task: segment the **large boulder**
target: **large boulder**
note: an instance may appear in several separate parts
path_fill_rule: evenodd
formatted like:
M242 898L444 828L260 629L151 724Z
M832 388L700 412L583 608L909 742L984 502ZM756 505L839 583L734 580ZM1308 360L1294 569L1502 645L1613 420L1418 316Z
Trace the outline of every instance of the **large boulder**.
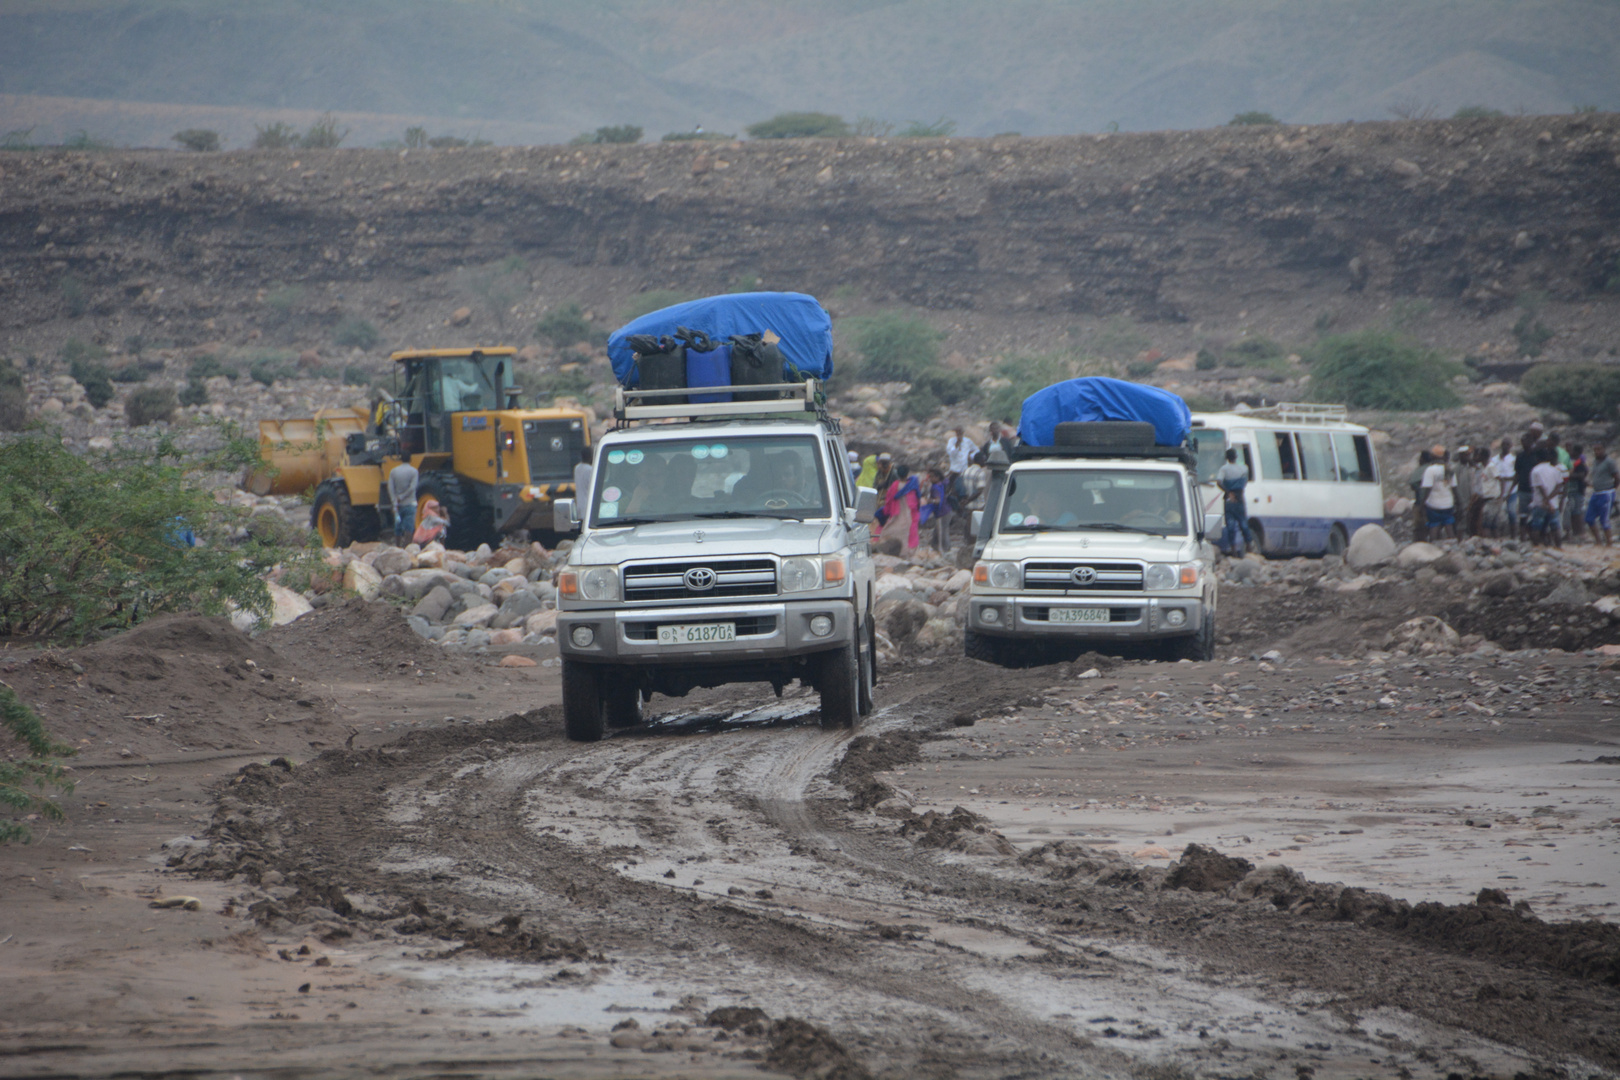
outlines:
M304 596L290 589L275 583L267 583L273 606L270 620L271 626L279 626L288 623L313 610L312 605Z
M1382 564L1396 555L1397 549L1396 542L1382 526L1375 524L1367 524L1357 529L1351 539L1345 555L1345 564L1357 570Z
M357 559L350 562L344 571L343 586L368 601L376 599L380 593L382 577L375 568L361 560Z
M419 600L437 585L445 585L458 579L441 569L409 569L399 576L406 586L406 595L413 601Z
M453 624L458 627L469 629L482 628L487 626L498 614L499 610L494 604L485 602L471 606L454 618Z
M893 573L884 573L875 580L874 587L874 592L877 599L883 598L887 593L898 590L912 590L914 583L908 578L902 575Z
M436 585L418 601L411 613L431 623L441 622L455 599L452 593L442 585Z
M1569 578L1560 582L1539 604L1546 606L1584 606L1592 602L1592 597L1580 580Z
M909 642L929 620L930 612L927 605L915 599L906 599L880 606L876 613L880 625L893 642Z
M558 612L554 609L546 609L534 612L524 620L524 630L526 634L555 635Z
M1445 556L1445 551L1434 544L1420 541L1412 543L1401 549L1395 559L1396 566L1403 569L1414 570L1437 562Z
M1462 641L1457 631L1436 616L1419 616L1397 626L1386 643L1387 648L1404 650L1413 655L1431 655L1455 652Z
M372 566L384 577L392 575L402 575L413 568L411 556L402 549L389 547L377 552L372 560Z
M522 624L529 615L541 609L542 601L532 593L527 591L518 591L510 595L501 606L499 613L489 624L493 629L502 630Z

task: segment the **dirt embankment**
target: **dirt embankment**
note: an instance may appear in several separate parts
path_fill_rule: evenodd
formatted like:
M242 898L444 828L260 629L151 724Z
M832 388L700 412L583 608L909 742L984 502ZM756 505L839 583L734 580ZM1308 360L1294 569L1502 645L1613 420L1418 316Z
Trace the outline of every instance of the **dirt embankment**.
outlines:
M0 163L0 288L7 297L4 324L16 330L63 317L72 303L97 316L168 322L165 333L184 345L245 329L270 316L255 291L283 281L335 287L373 281L413 297L422 277L520 254L540 269L604 272L622 288L726 288L748 277L831 295L841 285L872 301L1014 314L1130 312L1142 319L1199 319L1249 298L1328 290L1455 299L1490 312L1532 287L1571 301L1600 295L1620 254L1620 117L1609 115L1283 127L1035 139L847 140L397 152L361 150L181 154L160 152L15 154ZM337 321L347 305L336 292L311 301L317 316ZM64 273L83 283L88 295L64 296ZM362 315L399 317L403 299Z

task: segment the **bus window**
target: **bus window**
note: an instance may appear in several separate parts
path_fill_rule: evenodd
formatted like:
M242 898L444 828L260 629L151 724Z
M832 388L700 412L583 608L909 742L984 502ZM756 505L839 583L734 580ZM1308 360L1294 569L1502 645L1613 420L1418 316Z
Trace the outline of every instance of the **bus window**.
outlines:
M1263 477L1268 480L1279 479L1292 480L1299 479L1292 432L1257 432Z
M1197 429L1194 435L1197 445L1197 476L1200 483L1207 483L1212 481L1216 472L1224 463L1224 455L1227 448L1227 435L1223 429Z
M1365 435L1356 435L1346 432L1339 432L1332 435L1338 468L1338 476L1341 481L1368 483L1376 482L1376 477L1369 437Z
M1300 453L1301 479L1321 481L1332 481L1336 479L1331 441L1329 435L1324 432L1300 432L1296 436Z

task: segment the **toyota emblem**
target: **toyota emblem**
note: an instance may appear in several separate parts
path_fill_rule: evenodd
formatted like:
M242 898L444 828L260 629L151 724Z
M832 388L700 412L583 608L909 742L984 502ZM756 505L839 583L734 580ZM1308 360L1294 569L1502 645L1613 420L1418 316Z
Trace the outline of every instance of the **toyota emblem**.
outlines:
M1072 571L1070 576L1076 585L1086 585L1095 581L1097 576L1096 570L1089 566L1077 566Z
M713 588L716 582L716 573L710 568L699 567L688 570L684 575L683 579L687 588L692 591L707 591Z

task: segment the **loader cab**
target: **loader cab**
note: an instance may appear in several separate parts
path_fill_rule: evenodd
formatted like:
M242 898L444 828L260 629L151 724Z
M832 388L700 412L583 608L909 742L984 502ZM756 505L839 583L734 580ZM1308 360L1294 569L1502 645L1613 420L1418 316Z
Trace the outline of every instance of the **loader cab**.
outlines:
M399 436L404 455L450 453L452 449L453 416L457 413L503 409L517 392L511 373L515 349L493 348L481 350L423 350L394 354L397 398L404 412Z

